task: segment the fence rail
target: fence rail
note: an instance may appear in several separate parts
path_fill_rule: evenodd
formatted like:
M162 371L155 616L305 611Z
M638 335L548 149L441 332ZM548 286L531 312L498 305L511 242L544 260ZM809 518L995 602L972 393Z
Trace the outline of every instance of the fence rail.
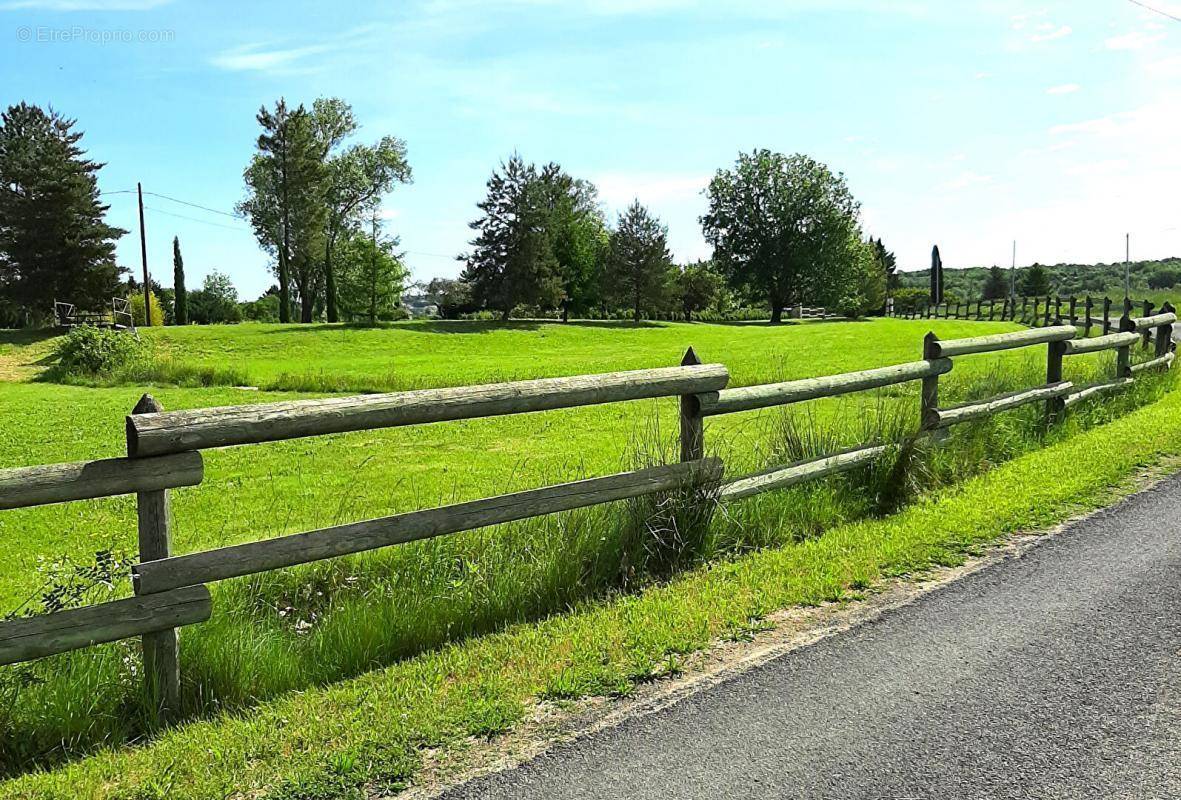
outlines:
M721 460L704 456L704 422L707 417L792 404L920 380L920 432L934 433L950 426L1035 402L1046 403L1045 423L1054 423L1069 406L1130 386L1137 374L1174 363L1171 330L1177 319L1167 303L1161 313L1119 318L1120 332L1087 339L1072 325L1056 325L1012 333L940 341L932 332L923 341L922 360L873 369L787 382L728 389L729 373L722 364L700 364L691 348L677 367L412 392L169 412L146 394L126 419L127 458L0 470L0 510L132 493L136 494L140 558L132 570L135 597L33 617L0 621L0 664L13 663L133 636L143 636L145 682L156 695L159 718L167 721L179 704L179 628L208 620L213 610L207 583L539 516L671 491L715 491L719 502L729 502L857 468L881 456L888 447L877 442L725 480ZM559 409L660 397L680 398L680 462L183 555L173 555L170 540L170 490L201 484L204 474L201 449L259 443L308 436ZM1046 344L1048 377L1044 385L958 406L939 406L939 379L953 369L954 357ZM1116 374L1107 382L1081 388L1061 378L1064 356L1110 350L1117 351ZM1132 366L1131 347L1153 333L1157 349L1152 358Z

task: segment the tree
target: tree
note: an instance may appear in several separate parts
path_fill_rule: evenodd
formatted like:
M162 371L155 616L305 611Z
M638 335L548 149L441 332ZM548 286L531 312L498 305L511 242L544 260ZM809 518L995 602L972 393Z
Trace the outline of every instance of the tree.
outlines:
M104 165L88 159L79 144L83 134L73 129L77 121L23 102L0 113L0 295L24 317L48 314L55 299L66 300L86 309L104 307L118 291L121 269L115 264L115 243L126 231L107 224L104 219L109 207L100 202L96 175Z
M425 293L436 306L440 317L444 319L457 319L461 314L473 312L479 308L474 301L471 285L462 280L439 278L431 280L425 288Z
M1009 292L1009 283L1002 269L998 266L994 265L989 270L983 286L982 293L983 299L992 300L1005 298Z
M762 149L740 155L733 170L718 170L707 190L709 208L701 220L706 240L715 248L714 259L735 289L766 298L772 310L772 322L780 322L785 306L806 301L835 304L847 293L848 282L858 271L857 261L850 256L849 241L859 236L858 207L842 175L833 173L824 165L804 155L786 156Z
M165 315L158 297L154 291L150 291L147 296L150 300L151 318L150 325L145 311L144 292L133 292L128 298L131 310L133 324L137 327L162 326L165 322Z
M467 262L461 278L471 285L474 300L481 306L499 311L506 321L515 307L524 304L553 309L559 302L562 294L561 280L549 233L546 229L546 213L536 169L515 154L495 171L487 183L487 197L477 205L483 215L469 225L479 233L471 243L473 251L461 259Z
M858 266L859 278L854 287L856 291L848 293L843 300L841 310L851 316L862 316L866 314L884 314L888 280L887 263L881 254L882 250L871 239L868 243L855 238L849 240L850 256Z
M338 322L336 285L333 252L338 237L355 222L354 216L373 204L398 183L410 183L411 171L406 159L405 142L388 135L374 145L355 144L342 153L329 159L326 198L328 212L324 262L326 315L328 322Z
M326 179L323 138L331 125L302 106L291 111L281 98L273 111L261 108L256 118L263 130L257 141L257 151L244 173L249 196L238 205L239 212L249 217L260 245L274 257L280 292L280 319L285 322L290 320L293 283L301 308L301 321L310 323L323 277L320 260L328 215L323 196Z
M371 219L371 235L355 234L346 241L341 254L340 306L351 317L365 316L372 326L383 316L389 316L400 304L408 272L395 249L398 243L397 237L381 237L377 215L373 213Z
M1046 269L1039 263L1035 263L1028 268L1024 270L1021 283L1021 291L1024 296L1035 296L1048 295L1051 290L1050 280Z
M178 237L174 237L174 320L176 325L188 325L187 296L185 285L184 266Z
M541 169L536 178L540 200L543 205L543 225L550 242L561 287L560 304L563 322L568 320L571 313L583 313L601 304L601 273L608 251L609 233L597 200L597 190L591 182L573 178L564 172L558 164L552 162Z
M202 289L192 292L189 298L189 309L192 320L200 324L210 324L236 322L241 320L241 309L239 308L237 292L228 275L215 270L205 277Z
M900 280L896 272L897 266L895 254L884 246L882 239L880 237L875 240L870 238L870 244L873 249L874 258L886 275L886 288L891 291L900 287Z
M644 310L657 310L665 301L672 264L667 245L667 229L636 200L620 217L616 229L610 236L610 253L607 265L610 291L614 299L631 307L634 321L641 321Z
M721 294L724 283L722 276L714 270L712 261L698 261L681 268L676 275L675 290L685 321L691 321L693 313L702 311L716 304Z
M930 274L929 276L930 284L930 300L933 305L938 305L944 302L944 275L942 261L937 244L932 250Z

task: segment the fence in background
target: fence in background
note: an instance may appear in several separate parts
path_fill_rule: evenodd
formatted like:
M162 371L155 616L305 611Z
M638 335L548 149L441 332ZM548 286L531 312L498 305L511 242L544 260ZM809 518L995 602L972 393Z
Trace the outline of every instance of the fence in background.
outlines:
M725 365L700 363L691 348L679 367L397 393L167 412L146 394L126 419L126 458L0 470L0 510L129 494L136 494L140 562L132 568L134 597L76 609L0 622L0 664L9 664L125 638L142 636L145 679L163 721L179 707L179 628L208 620L213 610L207 583L464 531L663 492L716 487L720 501L732 501L855 468L881 455L887 447L879 442L723 481L723 462L705 455L704 421L712 416L785 405L921 380L921 431L930 431L1044 400L1046 423L1053 423L1074 403L1126 387L1142 371L1172 365L1174 311L1166 304L1164 314L1134 319L1126 314L1119 321L1120 332L1082 339L1074 326L1062 325L1004 334L942 341L929 333L923 343L922 360L857 372L731 389ZM205 476L201 450L329 434L542 411L660 397L680 398L680 462L183 555L171 552L169 491L200 484ZM1047 344L1047 380L1043 386L958 406L939 407L939 380L960 356ZM1064 356L1111 349L1118 352L1116 372L1110 381L1080 388L1061 378ZM1131 346L1155 330L1156 351L1152 359L1132 365Z
M1089 336L1094 328L1104 335L1118 329L1121 316L1130 316L1134 309L1140 309L1142 318L1151 316L1155 306L1154 302L1125 299L1118 310L1110 297L1047 296L1041 296L933 304L926 302L916 306L896 307L893 298L887 301L887 315L908 319L957 319L983 321L1013 321L1033 327L1046 327L1065 324L1083 328L1085 336Z

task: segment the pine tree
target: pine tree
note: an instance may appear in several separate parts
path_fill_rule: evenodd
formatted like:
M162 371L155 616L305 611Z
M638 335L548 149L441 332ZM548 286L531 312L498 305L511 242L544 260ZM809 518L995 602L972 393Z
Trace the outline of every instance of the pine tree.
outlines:
M82 308L98 309L108 304L119 288L120 269L115 262L115 242L127 231L108 225L104 220L108 207L100 202L96 176L103 164L89 160L79 145L83 133L73 130L76 121L22 102L0 114L0 290L11 304L23 309L26 315L47 316L55 299L71 302Z
M176 325L188 325L187 296L185 285L184 265L178 237L174 237L174 321Z
M990 268L982 290L983 299L989 300L1002 299L1008 294L1008 282L1002 269L995 265Z
M474 299L480 306L499 311L506 321L515 307L523 304L553 309L561 298L561 281L551 239L545 224L545 207L535 169L515 153L487 182L487 197L477 205L483 215L469 226L480 233L472 242L473 252L463 258L466 262L462 279L471 285Z
M896 273L897 264L895 254L884 246L881 237L875 240L871 238L870 243L873 249L875 259L880 265L886 276L886 286L889 291L899 288L900 280Z
M671 256L667 248L667 229L636 200L620 217L616 229L611 235L608 265L608 279L612 294L617 301L631 307L634 321L640 321L645 310L654 311L660 308L666 299L672 265Z
M1026 296L1041 296L1048 295L1051 290L1050 278L1047 271L1041 264L1035 263L1023 272L1021 287L1022 294Z

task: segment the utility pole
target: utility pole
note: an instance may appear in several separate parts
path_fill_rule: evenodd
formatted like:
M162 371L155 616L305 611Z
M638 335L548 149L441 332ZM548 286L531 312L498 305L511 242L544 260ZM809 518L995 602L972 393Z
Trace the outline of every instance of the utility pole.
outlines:
M1125 238L1125 299L1130 298L1130 233L1126 233Z
M143 273L145 313L146 327L152 327L150 296L150 288L146 244L146 237L144 221L144 213L142 184L137 182L138 207L140 230L141 254Z
M1012 247L1011 275L1010 290L1010 299L1015 301L1016 297L1016 269L1015 265L1016 259L1016 251L1017 243L1014 239Z

